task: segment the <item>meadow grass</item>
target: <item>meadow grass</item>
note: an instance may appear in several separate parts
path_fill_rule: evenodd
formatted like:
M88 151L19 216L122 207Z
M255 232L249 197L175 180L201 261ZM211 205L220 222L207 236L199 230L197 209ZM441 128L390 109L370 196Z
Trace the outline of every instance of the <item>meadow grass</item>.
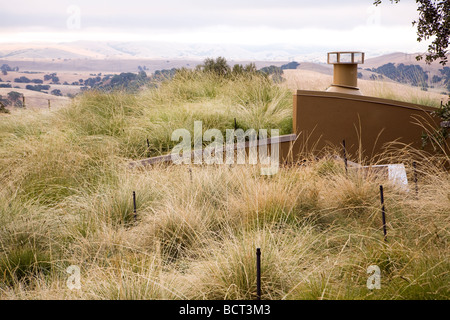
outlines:
M449 299L449 277L450 175L442 166L442 158L433 157L419 150L398 147L384 157L384 161L405 162L410 182L412 178L411 160L416 159L419 176L417 197L411 183L408 191L376 176L364 175L355 170L346 175L343 162L331 155L319 159L311 155L297 165L282 167L277 175L268 177L260 175L258 166L247 165L221 166L170 166L156 165L145 169L128 167L128 161L165 153L172 147L171 132L179 127L193 130L193 120L203 120L203 129L216 128L222 131L234 127L234 117L241 128L279 128L281 135L292 131L292 90L259 76L224 79L211 74L185 72L153 89L145 89L136 94L88 92L77 98L67 107L49 111L18 111L0 118L0 299L254 299L256 292L255 249L259 247L262 253L262 295L264 299ZM381 183L385 186L388 241L383 240L378 188ZM81 289L70 290L66 283L69 276L65 269L70 265L78 265L81 271ZM381 290L369 290L366 285L370 264L381 268ZM137 218L134 218L132 192L136 192Z

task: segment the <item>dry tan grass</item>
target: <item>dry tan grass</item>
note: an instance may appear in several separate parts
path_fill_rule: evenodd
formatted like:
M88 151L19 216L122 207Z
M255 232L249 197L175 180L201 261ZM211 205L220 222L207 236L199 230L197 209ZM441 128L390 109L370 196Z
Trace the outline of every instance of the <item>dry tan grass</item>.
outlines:
M212 126L231 127L233 117L215 109L237 110L244 102L262 112L272 103L279 103L277 110L283 114L286 102L279 100L281 90L258 79L251 83L239 82L236 89L231 82L210 83L212 78L200 79L190 83L173 83L155 92L147 91L138 96L93 93L79 98L71 105L58 111L35 112L27 111L1 117L0 128L0 299L255 299L255 249L261 247L263 299L449 299L450 176L439 161L418 150L402 149L386 155L386 161L396 160L405 163L411 184L412 174L410 160L418 158L419 194L399 188L388 181L355 173L346 175L343 162L331 156L317 160L312 154L301 164L283 168L274 176L261 176L257 166L245 165L223 166L156 166L144 169L127 168L128 160L146 148L145 139L150 132L154 154L157 142L164 144L165 134L175 127L192 126L193 119L200 119ZM366 286L368 265L378 265L382 273L382 290L370 291ZM383 241L378 190L380 183L385 186L388 242ZM66 270L69 265L80 266L81 289L70 290L66 284L69 276ZM134 219L132 196L134 190L137 196L137 220ZM168 100L176 91L191 99ZM276 112L271 119L280 128L283 124ZM242 123L254 121L249 114ZM165 128L161 134L154 128ZM232 90L237 96L228 97Z

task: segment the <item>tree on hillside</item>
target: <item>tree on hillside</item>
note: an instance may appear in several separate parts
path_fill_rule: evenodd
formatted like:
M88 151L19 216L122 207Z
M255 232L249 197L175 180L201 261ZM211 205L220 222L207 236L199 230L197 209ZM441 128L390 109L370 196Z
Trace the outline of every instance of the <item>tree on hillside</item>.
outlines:
M297 69L297 67L301 64L295 61L293 61L283 65L281 67L282 70L289 69Z
M6 104L2 98L1 94L0 96L0 113L10 113L10 111L6 108Z
M211 72L216 74L220 76L223 76L231 72L231 68L229 67L225 58L221 57L217 57L215 60L211 58L208 58L204 60L204 64L201 66L204 72Z
M281 75L283 74L283 70L279 67L273 65L269 65L271 66L261 68L259 71L264 74L271 75Z
M392 63L388 63L377 68L373 68L372 71L383 75L393 80L403 83L409 83L415 86L428 87L428 75L426 71L424 71L422 67L418 65L406 65L402 64L396 65Z
M258 71L257 70L255 63L250 63L244 66L241 64L235 64L232 69L231 73L235 75L250 74L254 74Z
M241 64L235 64L232 68L227 64L227 60L223 57L217 57L216 59L210 58L205 58L203 65L198 65L195 69L196 71L200 71L213 73L219 76L227 78L240 75L253 75L257 73L257 69L255 63L250 63L245 66Z
M51 80L54 84L55 82L55 84L59 82L59 78L57 77L57 73L50 73L52 74L48 74L44 75L44 81L48 81Z
M432 78L431 82L434 83L438 83L442 81L442 77L440 77L436 75L435 74Z
M55 89L50 92L52 95L58 96L62 96L63 95L60 89Z
M176 67L171 69L168 69L156 70L152 76L151 77L152 80L161 81L173 78L177 71Z
M50 88L50 86L48 85L42 85L39 84L35 85L27 85L26 88L28 90L36 91L49 90Z
M239 64L235 64L232 69L232 73L235 74L241 74L244 72L244 68L243 65Z
M8 99L12 101L14 103L22 98L22 94L18 92L14 91L12 91L8 93Z
M247 64L244 68L244 71L247 73L256 73L257 71L257 69L255 63L251 63Z
M13 71L13 69L7 64L3 64L0 68L2 71Z
M16 107L23 107L22 100L23 95L21 93L14 91L12 91L8 93L8 101L10 102L9 105L12 105Z
M5 107L11 104L11 101L7 99L4 99L1 94L0 97L0 113L10 113L10 111Z
M30 83L31 81L30 79L24 76L23 76L19 78L15 78L14 81L14 82L19 83Z
M428 47L428 52L425 56L425 60L428 64L436 60L440 60L439 62L444 66L448 61L448 56L447 58L450 33L450 0L415 0L418 5L419 19L418 21L413 21L413 25L417 25L417 41L427 40L434 37L433 41ZM377 0L373 3L377 5L381 4L382 0ZM420 61L424 55L420 55L415 58ZM401 0L389 0L393 3L397 3Z

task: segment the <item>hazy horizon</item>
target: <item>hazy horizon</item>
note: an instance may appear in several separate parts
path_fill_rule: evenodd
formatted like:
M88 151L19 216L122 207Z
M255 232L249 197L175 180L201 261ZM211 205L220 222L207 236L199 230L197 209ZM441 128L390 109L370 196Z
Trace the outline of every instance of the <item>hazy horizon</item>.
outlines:
M18 0L2 4L0 16L0 50L8 44L29 45L38 43L57 44L84 41L103 43L112 42L132 45L147 44L161 44L161 50L182 50L186 47L198 47L206 51L218 48L225 52L232 51L233 58L239 57L239 50L243 49L242 58L253 58L243 51L262 50L277 52L274 56L290 59L300 56L316 55L331 50L349 50L369 52L373 56L393 52L413 53L426 51L428 42L417 42L416 30L411 21L418 19L417 6L413 1L402 1L396 5L386 1L376 8L371 1L344 0L339 2L327 0L311 2L287 0L277 1L230 1L226 2L199 0L187 3L179 0L169 0L162 3L153 1L88 1L84 0L60 1L52 0L41 2Z

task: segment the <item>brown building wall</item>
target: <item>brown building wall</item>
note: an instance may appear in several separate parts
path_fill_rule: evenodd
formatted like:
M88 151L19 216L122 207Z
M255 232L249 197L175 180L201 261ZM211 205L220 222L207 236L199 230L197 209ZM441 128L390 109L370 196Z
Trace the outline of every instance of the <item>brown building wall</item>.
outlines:
M294 146L294 155L302 148L316 152L327 146L339 146L345 138L347 150L351 154L357 155L359 144L361 143L363 156L371 157L383 151L383 146L388 142L396 141L411 145L417 148L421 149L421 136L423 129L418 123L418 119L427 119L421 121L433 123L433 126L438 127L437 120L430 115L434 108L403 102L372 97L330 92L298 90L294 96L293 127L294 132L299 136Z

